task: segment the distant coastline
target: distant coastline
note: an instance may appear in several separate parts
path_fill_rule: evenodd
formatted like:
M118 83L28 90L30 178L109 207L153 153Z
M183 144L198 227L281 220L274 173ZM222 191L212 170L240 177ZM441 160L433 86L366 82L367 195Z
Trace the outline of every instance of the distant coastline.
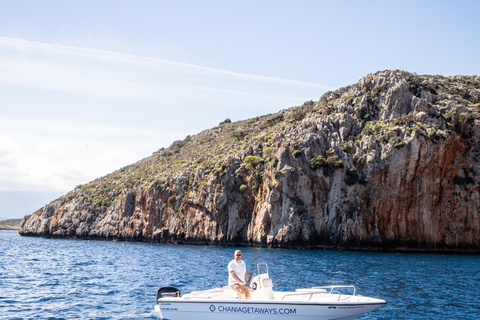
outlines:
M6 219L8 220L4 220L0 221L0 230L15 230L19 232L22 219Z

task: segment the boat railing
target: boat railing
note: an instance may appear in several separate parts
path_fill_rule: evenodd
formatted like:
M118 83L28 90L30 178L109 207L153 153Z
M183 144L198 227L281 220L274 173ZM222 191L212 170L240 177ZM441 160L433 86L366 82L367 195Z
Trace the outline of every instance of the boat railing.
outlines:
M267 274L268 276L268 264L266 263L258 263L257 265L257 269L258 275L263 274ZM264 268L261 268L262 267Z
M342 294L340 290L338 289L344 289L346 288L353 289L353 293L350 295L355 296L356 292L356 288L352 285L334 285L330 286L313 287L309 289L304 289L305 291L304 292L300 291L295 293L287 294L285 294L282 298L283 301L285 297L294 296L308 296L308 300L306 301L311 301L314 295L323 294L338 294L338 298L337 302L341 300Z
M355 296L356 294L356 290L355 286L351 285L332 285L328 286L324 286L316 287L312 287L312 289L323 289L328 291L326 292L330 294L333 293L341 293L337 290L333 290L336 289L343 289L348 288L353 289L353 291L352 295Z

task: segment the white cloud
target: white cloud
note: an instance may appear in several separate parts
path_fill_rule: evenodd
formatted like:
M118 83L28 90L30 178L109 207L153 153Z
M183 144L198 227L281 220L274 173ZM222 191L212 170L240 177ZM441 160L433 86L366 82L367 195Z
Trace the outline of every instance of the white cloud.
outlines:
M0 118L0 175L1 179L0 190L20 190L37 191L54 190L67 191L74 188L78 184L82 184L109 173L151 154L155 150L155 145L163 140L166 144L176 133L167 133L142 129L136 129L125 132L122 128L111 125L98 123L90 123L87 131L82 123L71 122L59 123L54 120L42 119L30 119Z

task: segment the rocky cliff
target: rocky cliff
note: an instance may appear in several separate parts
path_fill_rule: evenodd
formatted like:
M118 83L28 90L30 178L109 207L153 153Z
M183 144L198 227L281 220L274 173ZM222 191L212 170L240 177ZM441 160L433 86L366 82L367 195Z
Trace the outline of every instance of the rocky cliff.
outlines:
M30 236L45 236L129 240L174 243L330 248L342 249L480 252L480 201L479 197L480 147L480 77L457 76L453 77L421 76L398 70L370 74L354 85L324 94L318 102L312 101L274 114L232 123L228 119L216 127L173 143L169 148L159 150L150 157L75 189L23 219L20 234Z

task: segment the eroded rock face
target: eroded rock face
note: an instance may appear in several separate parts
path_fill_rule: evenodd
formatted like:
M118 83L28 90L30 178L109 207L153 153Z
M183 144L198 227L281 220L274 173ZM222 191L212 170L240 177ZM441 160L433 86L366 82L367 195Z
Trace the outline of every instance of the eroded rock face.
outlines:
M190 167L179 170L161 182L109 191L109 204L92 203L84 188L77 189L23 219L20 234L27 235L153 241L179 243L331 248L339 249L480 252L480 212L479 208L480 136L480 81L478 77L440 77L418 76L402 71L385 71L363 78L357 84L323 96L320 101L281 112L265 120L269 124L261 139L246 140L244 149L235 149L240 142L231 145L213 173L199 166L194 170ZM211 139L231 127L221 127L203 134ZM201 139L199 134L188 142L194 145Z

